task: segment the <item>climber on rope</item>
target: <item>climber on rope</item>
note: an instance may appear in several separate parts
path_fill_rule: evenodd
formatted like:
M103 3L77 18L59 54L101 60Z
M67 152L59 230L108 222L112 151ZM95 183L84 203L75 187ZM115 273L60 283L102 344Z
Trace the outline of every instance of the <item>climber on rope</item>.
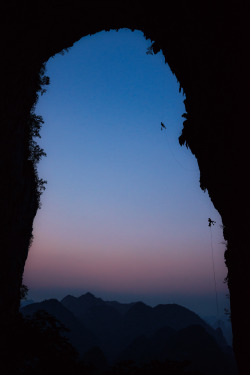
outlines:
M208 222L209 222L208 226L211 227L211 225L213 225L217 222L215 221L210 218L208 218Z
M162 121L161 124L161 131L164 129L166 129L166 127L163 123Z

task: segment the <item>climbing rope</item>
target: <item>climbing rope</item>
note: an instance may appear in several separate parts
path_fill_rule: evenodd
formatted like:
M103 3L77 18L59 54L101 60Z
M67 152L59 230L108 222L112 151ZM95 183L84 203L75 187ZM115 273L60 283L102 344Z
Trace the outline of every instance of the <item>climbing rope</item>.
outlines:
M218 295L217 288L216 275L215 270L214 253L213 243L212 230L212 225L214 225L215 221L211 220L211 218L208 218L208 222L209 222L208 226L210 227L210 231L211 245L211 252L212 260L213 272L214 286L215 296L216 304L216 308L218 324L220 326L219 310Z
M175 154L171 145L171 140L168 139L169 136L167 131L165 130L167 129L164 123L162 121L161 124L161 130L164 130L165 132L166 140L168 149L170 152L173 158L176 162L183 170L188 171L193 171L193 169L189 168L183 166L181 162L176 158Z

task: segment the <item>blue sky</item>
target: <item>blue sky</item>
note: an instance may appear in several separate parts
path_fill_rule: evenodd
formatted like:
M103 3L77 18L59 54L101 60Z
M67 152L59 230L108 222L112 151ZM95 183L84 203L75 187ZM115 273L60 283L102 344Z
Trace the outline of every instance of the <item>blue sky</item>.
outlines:
M150 304L174 302L182 304L198 312L216 313L211 244L214 252L216 278L221 312L223 312L227 290L223 281L226 275L223 255L224 248L220 217L206 193L199 188L199 171L196 159L186 147L180 147L178 141L182 128L185 96L179 92L179 84L167 65L161 51L156 55L145 54L152 41L144 39L142 32L123 29L118 31L103 32L82 38L64 56L59 54L49 60L46 66L51 83L37 104L36 113L42 115L45 122L39 143L48 155L39 164L39 175L48 181L47 188L42 197L42 208L36 216L34 226L34 240L25 269L24 281L30 289L30 297L37 300L52 297L62 298L67 293L79 295L89 291L107 299L116 298L121 301L140 300ZM210 232L208 225L208 216L217 222ZM161 130L161 122L165 123L166 129Z

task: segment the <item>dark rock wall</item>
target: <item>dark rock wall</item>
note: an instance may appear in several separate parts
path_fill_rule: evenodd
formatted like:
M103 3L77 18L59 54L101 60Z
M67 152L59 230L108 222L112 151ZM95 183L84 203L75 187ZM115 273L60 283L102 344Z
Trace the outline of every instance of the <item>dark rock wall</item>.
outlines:
M1 260L0 307L3 315L17 311L22 276L32 232L32 223L38 207L34 166L28 159L28 118L39 88L39 73L43 63L55 54L71 46L83 36L104 30L126 28L142 30L147 38L153 41L153 51L162 50L171 69L176 76L186 95L184 121L180 144L188 146L197 158L200 170L200 184L202 189L207 189L214 205L222 216L225 240L229 243L225 255L228 273L235 352L242 375L247 362L247 343L250 332L246 307L249 303L250 265L248 254L249 203L248 192L248 173L247 98L246 89L248 81L247 38L247 15L246 2L229 1L209 2L176 1L172 4L168 2L106 1L95 1L87 2L79 0L63 1L11 1L1 3L2 86L0 143L1 197Z

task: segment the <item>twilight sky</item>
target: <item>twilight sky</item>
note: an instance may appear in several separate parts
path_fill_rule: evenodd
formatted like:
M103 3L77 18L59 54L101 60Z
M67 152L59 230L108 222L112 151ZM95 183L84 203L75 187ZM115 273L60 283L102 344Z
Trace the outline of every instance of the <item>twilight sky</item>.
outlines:
M179 146L178 139L182 129L185 96L179 92L179 84L167 65L161 52L154 56L145 54L152 41L144 39L142 32L123 29L118 31L103 32L81 39L64 56L58 55L48 61L46 74L52 79L46 93L39 100L35 113L42 115L45 122L39 143L48 155L39 164L39 175L48 181L47 188L42 197L42 209L38 211L34 224L34 239L25 268L24 283L30 288L29 297L37 301L54 297L60 299L69 293L78 296L88 291L99 297L127 302L139 300L152 305L160 303L179 303L203 315L216 314L214 279L212 259L211 234L214 254L216 279L220 313L223 314L227 289L223 281L226 275L221 218L208 197L199 187L199 169L195 158L188 149ZM208 226L208 216L217 222L210 230ZM166 125L166 130L161 131L161 121Z

